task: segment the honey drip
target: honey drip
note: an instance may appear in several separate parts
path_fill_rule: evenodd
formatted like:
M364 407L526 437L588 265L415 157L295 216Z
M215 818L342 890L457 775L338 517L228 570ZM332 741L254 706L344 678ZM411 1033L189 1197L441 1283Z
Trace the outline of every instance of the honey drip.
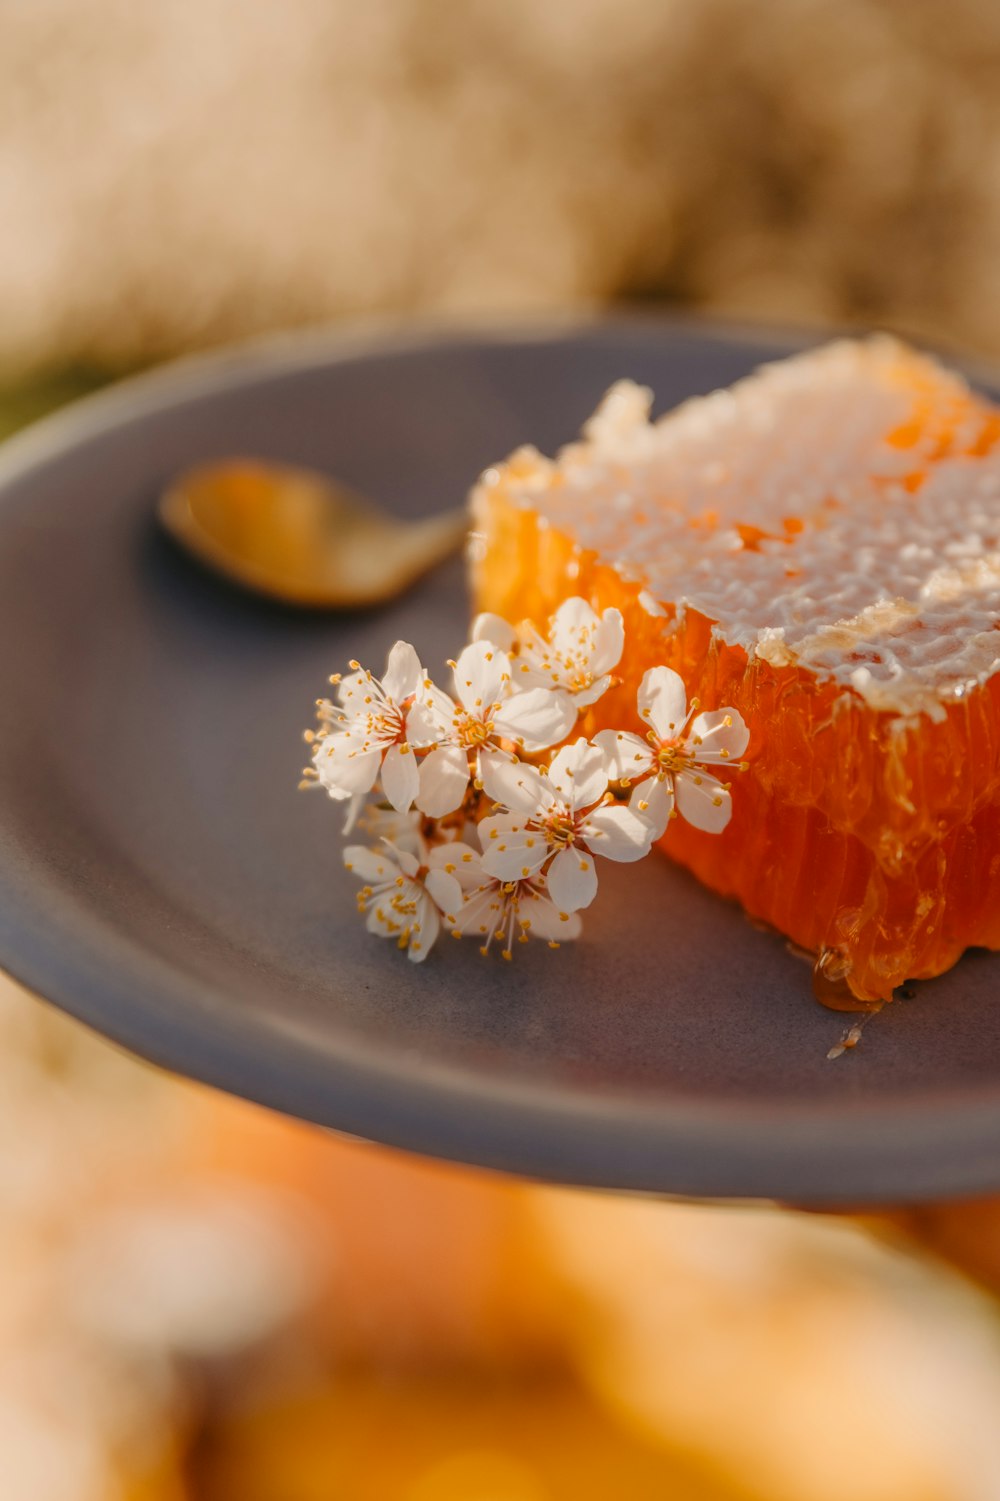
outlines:
M833 1061L857 1047L861 1039L863 1029L873 1012L862 1017L860 1021L853 1023L842 1036L838 1043L829 1050L826 1056L828 1061Z
M823 948L815 962L812 975L813 992L816 999L828 1009L839 1012L871 1012L879 1010L883 1003L880 999L866 1000L858 998L850 988L849 979L851 964L850 957L841 950L834 948Z

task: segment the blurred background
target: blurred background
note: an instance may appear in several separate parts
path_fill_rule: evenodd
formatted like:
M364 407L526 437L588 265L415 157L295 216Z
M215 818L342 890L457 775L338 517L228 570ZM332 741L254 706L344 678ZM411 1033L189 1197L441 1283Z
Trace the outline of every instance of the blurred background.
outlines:
M761 1207L714 1208L542 1189L348 1143L155 1073L0 982L0 1494L17 1501L700 1501L983 1501L1000 1496L1000 1329L996 1301L1000 1214L991 1206L909 1210L863 1223ZM128 371L192 350L258 334L363 317L492 317L620 303L773 324L886 326L947 349L1000 354L1000 7L986 0L285 0L0 0L0 432Z

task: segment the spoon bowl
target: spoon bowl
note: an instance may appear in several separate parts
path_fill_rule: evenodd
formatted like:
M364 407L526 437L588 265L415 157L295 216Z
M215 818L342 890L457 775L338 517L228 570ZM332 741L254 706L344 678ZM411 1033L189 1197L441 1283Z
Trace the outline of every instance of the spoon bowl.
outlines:
M158 509L161 521L174 540L208 566L242 586L290 604L320 609L351 610L379 605L398 596L460 546L469 526L464 508L409 522L385 516L374 504L347 487L312 470L245 459L231 459L185 470L162 495Z

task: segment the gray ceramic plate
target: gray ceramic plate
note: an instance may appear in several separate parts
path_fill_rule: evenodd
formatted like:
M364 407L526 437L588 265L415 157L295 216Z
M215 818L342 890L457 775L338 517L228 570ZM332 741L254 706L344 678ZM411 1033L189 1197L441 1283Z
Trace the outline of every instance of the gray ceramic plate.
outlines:
M149 1059L291 1113L392 1145L554 1180L691 1195L778 1197L803 1203L912 1199L1000 1187L1000 961L978 954L871 1022L856 1053L826 1062L843 1022L811 1001L807 966L681 872L657 859L611 870L578 947L525 946L512 964L482 961L473 944L451 944L421 967L363 932L340 860L339 813L322 796L297 793L302 730L328 674L354 655L374 665L398 635L415 640L429 665L454 653L468 619L461 564L441 570L391 610L344 619L287 612L226 588L175 552L152 522L158 489L185 464L242 451L327 469L402 512L416 514L456 504L480 468L528 439L548 450L573 436L610 381L625 374L654 386L661 408L734 379L782 348L689 327L619 320L522 334L311 340L181 366L88 401L8 445L0 460L0 963L34 990Z

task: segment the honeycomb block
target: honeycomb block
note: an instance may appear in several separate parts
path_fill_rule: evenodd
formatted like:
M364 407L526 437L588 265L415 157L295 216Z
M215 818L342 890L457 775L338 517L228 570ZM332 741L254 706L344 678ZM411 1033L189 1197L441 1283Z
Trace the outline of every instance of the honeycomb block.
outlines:
M643 733L634 702L641 675L657 663L676 668L704 710L733 704L750 726L749 767L733 778L733 818L723 835L707 835L675 819L662 847L706 883L816 956L818 979L861 1005L883 1002L903 980L940 974L971 944L1000 949L1000 416L955 375L889 337L836 343L764 368L730 389L688 402L655 424L649 421L651 393L624 381L613 387L577 442L551 460L526 447L483 475L473 493L472 581L477 609L542 621L572 594L622 610L627 626L620 681L590 712L583 729L630 728Z

